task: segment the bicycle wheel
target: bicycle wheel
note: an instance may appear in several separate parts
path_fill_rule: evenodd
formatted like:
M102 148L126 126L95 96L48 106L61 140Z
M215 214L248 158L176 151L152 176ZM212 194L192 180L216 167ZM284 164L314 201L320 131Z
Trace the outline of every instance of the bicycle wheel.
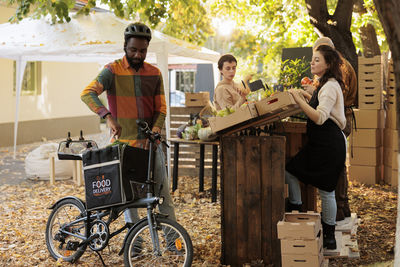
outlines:
M136 266L164 266L169 267L174 266L179 267L183 266L186 267L191 266L193 255L193 248L191 240L187 232L181 225L176 222L166 218L157 218L157 235L159 239L159 243L160 249L159 253L154 251L148 223L147 220L140 223L129 235L126 242L124 250L124 260L125 266L131 267Z
M76 221L84 216L85 210L81 202L75 199L64 199L58 203L56 207L52 211L47 222L46 229L46 236L45 234L47 248L53 258L56 259L61 258L65 261L70 262L74 262L81 257L85 250L87 245L78 246L82 240L81 238L68 234L69 233L80 236L84 238L86 237L86 220Z

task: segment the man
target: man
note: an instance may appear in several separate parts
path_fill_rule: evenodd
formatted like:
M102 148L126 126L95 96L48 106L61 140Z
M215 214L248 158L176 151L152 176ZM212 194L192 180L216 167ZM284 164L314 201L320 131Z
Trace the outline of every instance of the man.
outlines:
M124 33L124 47L125 55L124 57L106 65L96 78L83 91L81 95L82 101L86 103L91 110L106 120L107 124L111 131L112 136L118 138L121 142L125 142L132 146L143 148L148 148L148 141L144 135L139 129L136 120L139 119L147 122L152 131L160 133L164 123L166 115L166 106L162 76L160 70L154 66L145 62L147 51L151 37L151 31L144 23L134 23L127 26ZM165 197L163 202L159 207L161 212L169 215L169 219L176 220L174 209L169 191L169 187L166 178L166 173L164 157L163 153L161 149L157 149L155 160L155 180L158 185L163 184L161 191L161 196ZM126 224L130 225L138 221L139 219L136 209L131 209L124 212ZM107 109L97 97L106 90L109 109Z
M343 62L341 69L345 88L342 90L343 94L345 108L346 122L346 126L343 131L347 138L350 134L352 129L353 113L351 107L357 105L357 89L358 87L356 74L351 64L339 53ZM348 202L348 188L347 171L345 167L342 173L339 178L335 193L337 205L337 215L336 220L339 221L351 216L351 213ZM333 43L331 39L327 37L321 37L314 43L313 50L315 50L318 46L323 45L327 45L333 48L335 48ZM306 85L302 87L304 87L308 92L312 94L312 91L316 88L312 85Z

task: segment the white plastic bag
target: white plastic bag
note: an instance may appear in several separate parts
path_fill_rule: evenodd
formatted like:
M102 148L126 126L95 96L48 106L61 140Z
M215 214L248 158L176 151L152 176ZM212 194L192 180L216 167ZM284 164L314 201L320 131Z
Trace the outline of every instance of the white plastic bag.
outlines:
M25 160L25 171L28 178L43 178L48 180L50 176L50 162L49 160L51 155L54 155L55 159L55 172L56 180L65 179L72 177L73 169L72 161L66 160L59 160L56 154L58 147L58 143L50 143L46 144L43 144L31 151L27 156Z

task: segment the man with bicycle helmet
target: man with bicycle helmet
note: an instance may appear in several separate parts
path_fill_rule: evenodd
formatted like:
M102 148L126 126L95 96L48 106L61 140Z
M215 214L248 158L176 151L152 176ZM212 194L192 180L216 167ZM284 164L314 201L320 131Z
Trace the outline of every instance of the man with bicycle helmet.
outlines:
M122 59L118 59L111 63L107 64L94 80L84 89L81 95L82 101L94 112L106 120L113 136L123 142L127 143L131 146L148 149L148 141L137 125L136 120L146 121L153 132L161 132L166 116L166 106L162 76L159 69L145 61L149 44L152 37L150 28L143 23L137 22L128 25L124 32L124 47L125 55ZM161 191L164 201L159 207L161 212L169 215L170 219L176 220L174 209L167 182L164 155L161 148L157 148L155 166L155 180L158 185L163 184ZM125 212L125 219L128 224L137 222L139 219L136 208ZM107 93L108 109L103 105L98 96L105 91Z

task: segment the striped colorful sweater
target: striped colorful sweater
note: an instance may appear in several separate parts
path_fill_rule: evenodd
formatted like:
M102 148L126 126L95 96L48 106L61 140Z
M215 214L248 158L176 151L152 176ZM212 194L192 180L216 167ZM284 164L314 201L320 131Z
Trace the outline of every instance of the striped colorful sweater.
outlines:
M162 76L160 70L154 66L145 62L138 72L130 67L125 55L122 59L119 59L105 66L98 76L85 88L81 94L82 101L87 104L90 109L101 117L109 113L116 119L123 129L119 140L123 142L128 142L131 146L142 147L145 141L145 137L143 133L139 132L136 120L139 119L146 121L152 129L155 125L162 129L166 115L166 106ZM107 92L108 106L108 110L101 102L98 96L105 91Z

